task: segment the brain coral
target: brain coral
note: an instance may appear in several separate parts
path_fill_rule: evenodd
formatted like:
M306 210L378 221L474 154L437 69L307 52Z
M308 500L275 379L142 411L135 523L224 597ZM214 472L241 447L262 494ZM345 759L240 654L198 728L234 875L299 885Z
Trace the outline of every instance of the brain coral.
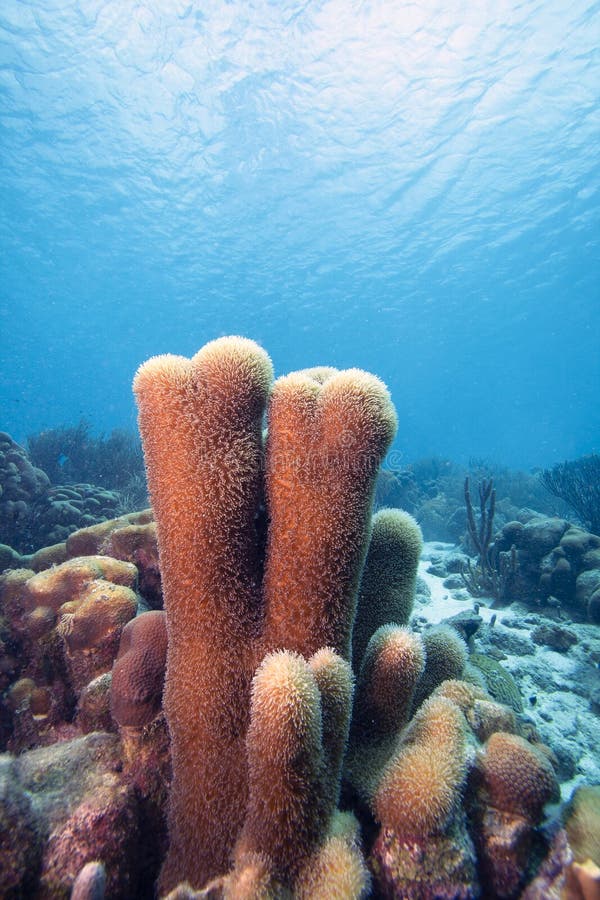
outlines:
M469 663L475 666L484 676L486 687L491 696L500 703L510 707L517 713L523 711L523 705L519 688L511 674L496 660L481 653L474 652L469 655Z
M555 772L547 756L523 738L517 735L496 731L487 741L480 764L480 768L491 806L501 811L518 815L535 824L541 821L543 810L546 803L558 801L559 789Z
M165 616L164 611L149 611L141 614L127 624L122 633L118 654L112 670L111 695L111 714L119 725L139 728L149 723L159 712L161 704L166 662L167 640Z

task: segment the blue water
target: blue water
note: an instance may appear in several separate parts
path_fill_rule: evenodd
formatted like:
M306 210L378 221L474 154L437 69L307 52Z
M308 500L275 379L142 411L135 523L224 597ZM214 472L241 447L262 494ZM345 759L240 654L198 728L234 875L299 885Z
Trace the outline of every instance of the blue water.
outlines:
M319 2L241 2L3 0L0 10L1 419L0 426L18 440L44 428L89 420L97 431L136 426L130 384L137 365L150 355L166 351L190 355L207 340L227 332L249 335L265 345L279 373L319 363L367 368L383 377L392 391L401 422L395 452L406 460L439 453L459 461L475 455L513 466L545 465L600 449L600 3L587 0L498 0L492 3L323 0Z

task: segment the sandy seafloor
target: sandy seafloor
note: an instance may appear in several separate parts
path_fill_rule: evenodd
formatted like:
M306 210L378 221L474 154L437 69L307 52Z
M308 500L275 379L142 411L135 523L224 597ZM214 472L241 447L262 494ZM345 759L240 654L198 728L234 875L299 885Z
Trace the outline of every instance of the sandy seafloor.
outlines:
M492 608L492 598L473 598L465 588L450 589L444 585L444 578L430 572L431 564L460 551L454 545L438 542L425 543L419 567L419 580L413 618L422 624L436 624L459 613L471 610L477 605L479 615L489 627L475 635L476 650L485 653L491 642L504 655L500 662L514 677L521 691L525 715L535 724L541 738L559 757L563 774L561 781L561 797L566 801L579 783L600 783L600 710L592 712L590 700L590 685L595 679L600 663L591 661L588 650L592 643L600 644L598 625L572 622L568 617L560 621L545 615L543 610L533 610L518 601ZM534 643L530 636L536 624L559 624L577 634L578 642L567 651L561 652ZM423 581L430 592L429 598L423 588Z

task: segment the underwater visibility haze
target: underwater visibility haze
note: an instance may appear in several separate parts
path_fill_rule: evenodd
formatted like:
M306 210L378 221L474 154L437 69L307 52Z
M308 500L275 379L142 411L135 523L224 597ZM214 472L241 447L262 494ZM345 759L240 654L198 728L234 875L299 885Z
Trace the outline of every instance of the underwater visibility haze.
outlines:
M247 335L269 349L278 374L311 365L358 366L378 374L390 387L401 423L395 449L403 461L437 454L459 460L484 456L515 467L545 466L599 449L600 323L600 9L588 0L537 2L290 2L101 2L95 0L24 2L5 0L0 11L1 219L2 425L18 442L39 431L85 420L98 432L136 427L130 380L141 361L158 352L192 354L208 340L223 334Z

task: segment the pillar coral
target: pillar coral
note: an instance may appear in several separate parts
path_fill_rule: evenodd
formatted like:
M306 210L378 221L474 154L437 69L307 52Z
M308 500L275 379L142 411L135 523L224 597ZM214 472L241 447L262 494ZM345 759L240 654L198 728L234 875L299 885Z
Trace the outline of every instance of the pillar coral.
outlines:
M381 509L373 516L371 537L362 576L356 616L353 631L353 667L359 671L370 638L379 627L390 624L407 625L411 616L414 600L418 564L423 546L423 539L421 529L413 517L400 509Z
M134 383L151 496L156 518L167 623L168 645L164 706L170 729L173 769L169 816L170 846L161 877L162 891L186 880L196 888L228 870L236 839L241 835L249 799L248 756L260 784L253 741L258 729L268 728L269 708L246 742L250 712L250 684L255 671L267 653L284 649L308 658L327 645L347 660L358 584L369 534L371 500L378 467L395 433L396 416L385 386L376 378L361 371L310 370L277 380L268 407L268 441L263 451L262 426L272 383L272 366L266 353L251 340L225 337L207 344L192 360L168 355L151 359L139 369ZM315 678L324 716L344 718L319 679L332 667L316 665L313 676L297 674L314 693L311 678ZM314 753L325 755L330 766L341 754L315 738ZM243 834L251 853L256 850L250 821ZM285 879L288 867L283 854L279 875ZM311 850L315 840L309 820L307 830ZM262 537L265 506L268 525L266 540ZM319 773L326 794L330 782Z
M331 646L348 658L359 581L368 542L374 477L396 429L395 412L383 384L373 376L355 369L342 372L323 369L295 373L279 379L274 386L269 406L267 454L267 495L270 520L264 585L266 606L265 636L270 647L290 647L307 657L324 645Z

